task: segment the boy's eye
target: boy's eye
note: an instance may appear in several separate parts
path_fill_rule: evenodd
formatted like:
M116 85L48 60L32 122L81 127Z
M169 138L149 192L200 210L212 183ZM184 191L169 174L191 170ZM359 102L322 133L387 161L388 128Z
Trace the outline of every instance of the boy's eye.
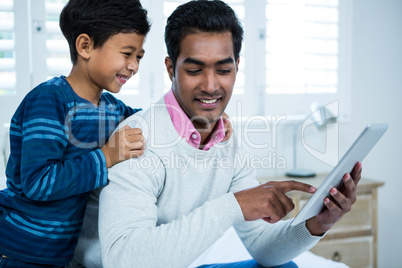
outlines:
M127 52L125 53L121 53L128 57L132 56L131 55L131 53Z

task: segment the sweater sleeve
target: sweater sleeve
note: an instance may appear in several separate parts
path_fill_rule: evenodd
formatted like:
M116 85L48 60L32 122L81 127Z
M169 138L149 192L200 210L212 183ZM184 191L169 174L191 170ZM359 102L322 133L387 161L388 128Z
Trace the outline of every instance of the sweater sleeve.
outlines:
M37 91L27 96L22 116L22 125L11 123L11 141L20 139L21 148L14 147L14 155L18 155L20 149L21 158L20 177L22 190L29 199L41 201L59 200L90 191L101 186L107 185L107 177L106 160L100 149L81 148L67 147L71 139L66 118L68 108L64 95L57 90L45 90ZM66 158L67 153L71 157Z
M251 255L260 265L269 267L283 264L290 261L297 256L313 247L319 241L321 237L312 236L303 223L296 226L290 226L290 221L280 221L274 224L267 223L263 220L255 221L244 221L234 225L236 231ZM258 186L254 169L242 167L235 172L230 191L237 192L252 187Z
M109 183L102 191L100 196L99 225L99 233L102 250L103 262L104 267L185 267L190 264L221 236L232 225L237 222L243 221L241 210L231 192L216 199L206 202L201 206L169 223L161 224L157 223L158 215L157 198L164 186L165 172L162 163L155 154L147 150L141 158L125 161L109 169ZM144 161L152 163L152 167L144 168L130 168L137 165L132 162Z

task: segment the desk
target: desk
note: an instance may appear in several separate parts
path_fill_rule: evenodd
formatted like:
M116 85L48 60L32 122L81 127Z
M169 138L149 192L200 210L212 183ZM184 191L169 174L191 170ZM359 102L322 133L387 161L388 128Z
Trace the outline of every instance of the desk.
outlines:
M377 268L377 262L377 189L385 183L377 181L363 178L359 183L357 190L357 200L350 212L343 217L340 221L336 223L326 235L315 247L311 249L311 252L329 259L342 262L353 268L368 267ZM295 204L295 209L286 218L293 218L309 199L311 194L299 192L290 192L289 195L293 200ZM295 179L312 185L318 188L327 174L320 174L313 178L301 179L297 178ZM274 180L290 180L295 178L283 177L272 178L266 177L261 177L257 179L261 183Z

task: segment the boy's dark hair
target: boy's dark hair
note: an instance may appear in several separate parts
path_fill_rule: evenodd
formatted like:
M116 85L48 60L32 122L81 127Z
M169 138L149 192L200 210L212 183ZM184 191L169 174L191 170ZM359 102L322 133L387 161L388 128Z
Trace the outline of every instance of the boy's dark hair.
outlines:
M63 9L60 15L60 27L63 34L68 42L70 50L70 55L72 63L76 63L78 57L78 53L76 47L76 38L81 34L85 33L93 40L95 48L100 47L112 36L119 33L136 33L140 35L146 35L150 29L150 23L147 16L147 11L144 10L139 0L70 0Z
M241 24L235 13L230 6L223 2L218 0L214 0L210 1L206 0L194 0L180 6L169 16L165 30L165 41L168 55L172 61L173 69L175 69L177 58L180 52L180 46L181 42L187 35L200 32L215 33L232 32L234 55L236 61L239 56L242 44L243 36L243 29Z

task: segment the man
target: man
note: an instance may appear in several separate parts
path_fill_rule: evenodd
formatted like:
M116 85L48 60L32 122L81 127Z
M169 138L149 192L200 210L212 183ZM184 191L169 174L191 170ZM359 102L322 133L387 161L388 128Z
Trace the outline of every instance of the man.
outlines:
M231 97L238 68L243 30L233 10L221 1L192 1L177 8L168 19L165 36L169 57L164 61L172 83L172 89L155 105L143 113L129 118L121 126L140 127L147 142L147 149L142 157L122 162L109 169L109 185L102 190L99 202L99 233L104 267L187 267L233 225L254 260L239 264L249 267L295 267L292 259L315 245L324 234L349 210L356 199L355 189L361 175L361 163L357 164L352 174L344 177L345 187L343 191L331 190L332 199L325 198L326 209L318 215L294 227L290 227L290 221L279 221L294 208L292 201L284 194L289 191L296 190L312 193L316 190L307 184L292 181L282 182L272 182L258 186L254 172L250 167L236 165L235 158L241 158L247 153L239 145L234 134L228 141L220 143L224 137L223 124L221 116ZM83 235L88 231L90 224L84 223Z

